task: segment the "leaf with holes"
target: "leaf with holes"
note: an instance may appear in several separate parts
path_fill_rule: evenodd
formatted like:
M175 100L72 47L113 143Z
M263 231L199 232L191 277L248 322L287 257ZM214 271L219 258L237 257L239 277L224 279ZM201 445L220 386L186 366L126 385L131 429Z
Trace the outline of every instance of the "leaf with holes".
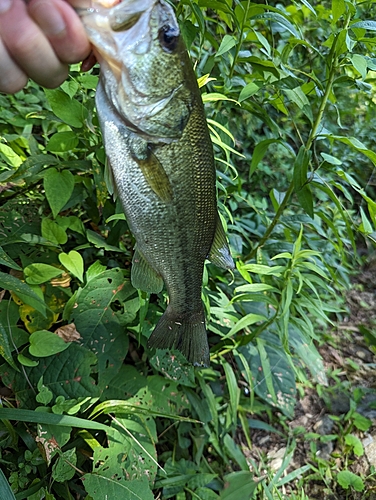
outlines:
M43 375L43 384L53 393L55 397L61 395L68 399L76 399L84 397L98 397L100 393L99 389L91 375L92 371L92 367L96 362L96 356L89 350L73 342L66 350L58 354L44 358L40 358L38 366L32 367L24 367L25 374L20 374L14 370L4 365L0 367L0 375L5 385L12 386L18 405L23 408L29 408L34 409L36 405L35 400L35 396L39 380Z
M136 293L129 280L125 279L120 269L112 269L95 276L80 292L77 302L77 306L72 311L71 321L75 322L76 328L82 339L82 345L94 352L98 359L98 380L100 388L104 389L119 370L128 351L128 338L123 325L135 318L137 308L132 300L129 307L127 300Z

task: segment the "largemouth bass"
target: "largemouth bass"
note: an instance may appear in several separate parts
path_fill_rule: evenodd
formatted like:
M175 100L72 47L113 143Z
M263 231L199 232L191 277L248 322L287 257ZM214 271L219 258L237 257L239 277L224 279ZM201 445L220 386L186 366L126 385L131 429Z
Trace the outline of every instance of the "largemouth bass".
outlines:
M125 0L110 8L105 7L99 2L92 2L92 8L80 14L101 66L100 80L96 93L96 104L105 148L117 191L122 203L129 226L136 240L131 272L132 285L149 293L159 293L165 283L169 296L168 306L148 341L148 348L177 349L194 365L206 367L209 363L209 351L201 293L204 262L206 258L222 268L234 268L224 232L217 210L213 151L197 81L182 39L172 7L163 0Z

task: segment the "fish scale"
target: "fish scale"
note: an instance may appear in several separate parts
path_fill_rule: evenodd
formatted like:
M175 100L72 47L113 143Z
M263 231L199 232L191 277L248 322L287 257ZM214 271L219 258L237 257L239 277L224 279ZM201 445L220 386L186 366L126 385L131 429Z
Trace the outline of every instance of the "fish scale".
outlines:
M180 35L173 9L163 0L125 0L110 10L95 2L91 10L81 15L89 36L96 50L101 66L101 74L96 96L96 104L106 152L113 174L114 182L130 228L137 242L132 265L131 278L134 286L151 293L161 291L164 282L169 295L169 304L147 343L150 348L179 349L190 362L198 366L207 366L209 362L209 351L201 293L204 262L207 257L217 265L229 269L234 267L225 236L217 211L214 157L202 101L195 74Z

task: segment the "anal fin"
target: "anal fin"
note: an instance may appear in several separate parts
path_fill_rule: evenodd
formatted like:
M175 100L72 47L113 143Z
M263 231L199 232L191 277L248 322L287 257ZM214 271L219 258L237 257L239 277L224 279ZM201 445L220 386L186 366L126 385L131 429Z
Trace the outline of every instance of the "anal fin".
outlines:
M155 271L142 254L136 245L132 261L131 276L131 280L133 287L137 288L149 293L158 293L162 290L164 282L161 276Z
M235 265L229 249L229 248L225 232L221 220L218 214L215 233L212 245L208 257L211 262L219 267L226 269L234 269Z

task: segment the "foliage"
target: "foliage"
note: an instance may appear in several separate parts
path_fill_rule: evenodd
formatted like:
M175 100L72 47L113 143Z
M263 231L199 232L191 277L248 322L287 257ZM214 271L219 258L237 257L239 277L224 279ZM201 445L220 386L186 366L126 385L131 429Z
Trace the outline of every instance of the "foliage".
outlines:
M351 413L336 421L338 431L331 439L337 440L346 460L339 472L334 462L317 459L316 436L288 428L287 421L293 417L298 388L316 385L323 398L331 389L317 347L325 340L326 331L346 312L343 297L353 272L362 263L361 251L373 252L376 235L376 205L372 171L376 160L371 132L375 125L375 1L344 0L331 2L285 1L273 5L230 0L181 0L176 7L183 35L192 56L203 95L217 163L219 204L237 266L233 277L207 263L203 295L208 317L211 367L200 371L188 365L179 353L149 352L145 343L166 305L165 292L150 296L133 288L129 280L134 241L117 199L114 203L93 99L99 70L84 75L73 65L69 80L56 90L44 90L32 83L14 96L0 96L0 267L0 330L1 380L7 388L0 410L0 498L54 499L65 498L136 498L219 499L256 498L306 498L301 477L323 482L333 491L361 492L374 475L362 478L349 470L352 456L361 457L364 451L356 432L368 430L369 423L356 410L359 398L352 399ZM254 430L285 436L286 450L276 470L261 456L256 464L250 454ZM291 466L293 454L302 436L312 449L311 463L295 469ZM364 337L374 346L374 334L364 326Z

